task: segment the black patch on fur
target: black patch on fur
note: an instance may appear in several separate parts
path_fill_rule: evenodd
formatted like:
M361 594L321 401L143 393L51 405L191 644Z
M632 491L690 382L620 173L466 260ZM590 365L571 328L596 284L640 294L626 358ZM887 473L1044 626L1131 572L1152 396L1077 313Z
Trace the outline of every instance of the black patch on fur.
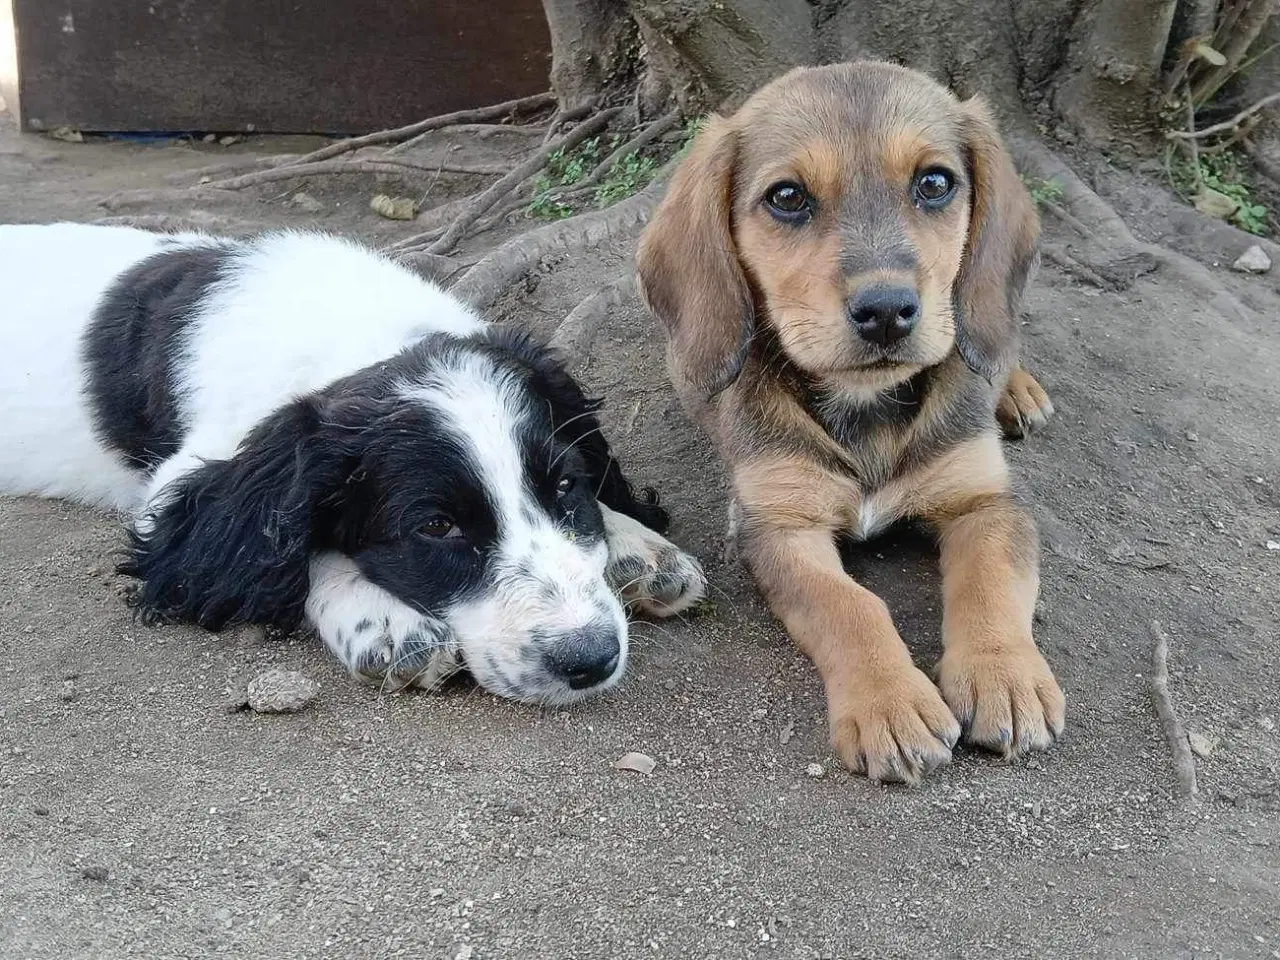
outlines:
M879 393L870 402L862 403L825 395L821 392L806 393L805 400L808 411L838 443L846 447L854 446L873 431L884 428L902 430L910 424L919 413L930 385L931 369L925 369L914 376Z
M152 468L177 450L182 440L176 389L192 317L205 300L211 287L225 275L226 267L236 250L223 246L171 249L152 255L119 276L102 297L82 338L82 356L86 377L85 389L96 433L104 445L121 453L132 466Z
M649 487L637 492L622 471L601 430L598 414L604 403L599 399L588 398L554 352L529 334L512 328L494 327L472 340L478 344L486 344L496 360L522 368L534 394L544 402L530 410L524 441L529 464L540 464L544 458L539 449L551 449L550 461L565 470L565 462L577 461L587 480L580 493L634 519L658 533L665 533L670 523L667 511L659 504L657 492ZM548 503L552 491L544 490L544 503Z

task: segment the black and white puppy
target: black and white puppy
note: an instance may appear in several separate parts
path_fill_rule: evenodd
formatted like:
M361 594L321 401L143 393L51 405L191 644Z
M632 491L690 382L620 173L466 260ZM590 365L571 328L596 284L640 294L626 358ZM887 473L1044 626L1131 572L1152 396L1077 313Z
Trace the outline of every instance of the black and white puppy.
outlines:
M628 659L624 606L657 617L679 613L702 597L706 583L698 562L659 536L667 517L651 498L637 498L610 454L591 402L551 355L527 337L482 322L463 304L397 263L350 242L319 234L277 233L246 241L72 224L0 227L0 493L64 497L133 513L130 553L121 569L139 579L138 602L145 613L217 628L244 621L293 627L306 620L351 672L393 686L433 686L464 664L481 685L500 696L566 704L617 683Z

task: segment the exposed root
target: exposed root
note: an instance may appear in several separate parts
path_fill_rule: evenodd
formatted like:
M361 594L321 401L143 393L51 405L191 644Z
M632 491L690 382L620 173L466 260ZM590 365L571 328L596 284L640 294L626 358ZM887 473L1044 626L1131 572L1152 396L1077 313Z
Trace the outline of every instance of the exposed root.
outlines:
M466 266L450 258L431 254L424 251L398 254L395 258L411 267L430 280L442 286L447 285L450 280Z
M462 123L482 122L522 113L530 113L554 104L557 100L551 92L546 92L535 95L475 109L459 111L430 118L403 127L379 131L365 135L346 139L304 155L293 161L293 166L324 161L369 146L392 143L399 143L432 131Z
M575 360L589 355L595 338L603 324L618 307L636 293L636 278L629 269L623 276L582 300L562 321L551 338L551 346L570 359Z
M1150 681L1151 693L1160 722L1162 733L1171 751L1175 776L1176 794L1181 797L1194 797L1198 792L1196 770L1188 736L1175 712L1168 686L1168 639L1158 621L1152 621L1149 627L1154 643L1153 652L1153 669Z
M598 164L576 188L594 187L604 179L617 163L640 150L677 126L681 119L681 112L676 109L650 123L635 135L617 148Z
M612 108L601 112L580 124L562 138L546 144L525 161L517 166L482 193L458 215L441 236L428 247L429 252L439 254L448 253L463 236L469 227L515 189L543 169L550 157L558 151L567 151L603 129L620 112L620 108Z
M210 188L236 190L276 182L324 176L350 174L384 174L437 176L443 173L492 176L504 174L508 168L492 164L422 164L401 160L379 159L354 159L335 161L325 161L303 165L287 164L205 184Z
M1154 262L1175 271L1185 283L1198 288L1204 295L1209 305L1227 319L1234 321L1248 321L1253 314L1206 267L1192 258L1159 245L1137 240L1117 212L1084 183L1071 169L1034 137L1010 137L1010 145L1023 168L1046 180L1055 180L1063 187L1064 205L1076 227L1118 255L1110 258L1118 263L1139 263ZM1094 261L1089 264L1095 273L1103 273L1105 268Z
M1061 247L1049 244L1041 244L1040 251L1042 257L1058 265L1068 272L1089 283L1101 289L1113 290L1114 286L1089 267L1072 256L1068 251Z
M646 221L660 198L667 178L676 165L671 160L644 190L603 210L593 211L535 228L509 240L479 261L452 286L451 291L480 311L488 310L499 297L534 269L546 257L595 246L632 231Z

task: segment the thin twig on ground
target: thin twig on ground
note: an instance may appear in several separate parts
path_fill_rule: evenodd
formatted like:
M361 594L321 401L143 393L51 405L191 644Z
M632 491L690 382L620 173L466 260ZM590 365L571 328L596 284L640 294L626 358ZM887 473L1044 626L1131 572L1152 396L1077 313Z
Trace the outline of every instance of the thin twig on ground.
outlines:
M1196 194L1202 194L1204 189L1203 175L1200 164L1199 148L1196 141L1195 108L1191 96L1190 86L1188 83L1186 90L1187 132L1191 135L1188 139L1181 141L1188 149L1190 156Z
M1280 91L1267 96L1243 110L1230 119L1198 130L1179 130L1167 131L1165 135L1168 139L1189 140L1197 140L1209 136L1233 130L1242 122L1254 114L1280 99Z
M369 134L340 141L297 158L293 165L320 162L368 146L400 142L427 132L461 123L477 122L495 119L515 113L531 112L556 103L554 94L545 92L534 95L484 107L445 114L423 120L403 127L373 132Z
M276 182L334 175L382 173L387 174L437 175L444 173L485 176L500 175L506 168L489 165L445 164L436 165L420 164L397 160L371 159L352 159L319 162L302 165L287 164L205 184L214 189L235 190Z
M1078 233L1081 237L1088 238L1094 236L1088 227L1057 203L1049 200L1041 200L1041 205L1047 210Z
M1171 751L1176 781L1176 793L1182 797L1194 797L1198 792L1196 770L1188 736L1175 712L1168 686L1168 639L1158 621L1152 621L1149 627L1153 640L1153 671L1150 681L1151 693L1160 722L1163 735Z
M454 221L439 239L428 248L432 254L447 254L462 237L470 226L527 179L542 170L551 156L558 151L567 151L605 128L622 108L612 108L601 112L584 121L563 137L544 146L479 195Z
M1071 255L1063 248L1050 244L1041 244L1040 249L1042 257L1058 265L1068 272L1101 289L1108 290L1116 290L1116 284L1108 281L1094 270Z

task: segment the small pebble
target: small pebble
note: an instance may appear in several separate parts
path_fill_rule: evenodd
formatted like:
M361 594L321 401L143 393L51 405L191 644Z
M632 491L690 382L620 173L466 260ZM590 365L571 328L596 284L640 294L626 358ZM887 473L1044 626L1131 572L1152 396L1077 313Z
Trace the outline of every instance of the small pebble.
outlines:
M274 669L259 675L248 683L246 692L249 707L256 712L278 714L299 712L318 696L320 685L299 672Z
M814 762L807 765L805 771L807 776L813 779L820 779L825 776L826 771L822 764Z
M1268 256L1259 245L1255 244L1246 249L1232 264L1232 269L1243 273L1264 273L1270 270L1272 263Z
M94 881L104 882L109 879L109 871L107 867L99 865L89 865L81 868L80 875L82 879Z
M73 701L76 697L78 692L74 681L70 680L64 680L59 695L59 699L65 702Z
M1200 438L1196 432L1192 431L1187 431L1185 434L1185 438L1190 442L1198 442Z

